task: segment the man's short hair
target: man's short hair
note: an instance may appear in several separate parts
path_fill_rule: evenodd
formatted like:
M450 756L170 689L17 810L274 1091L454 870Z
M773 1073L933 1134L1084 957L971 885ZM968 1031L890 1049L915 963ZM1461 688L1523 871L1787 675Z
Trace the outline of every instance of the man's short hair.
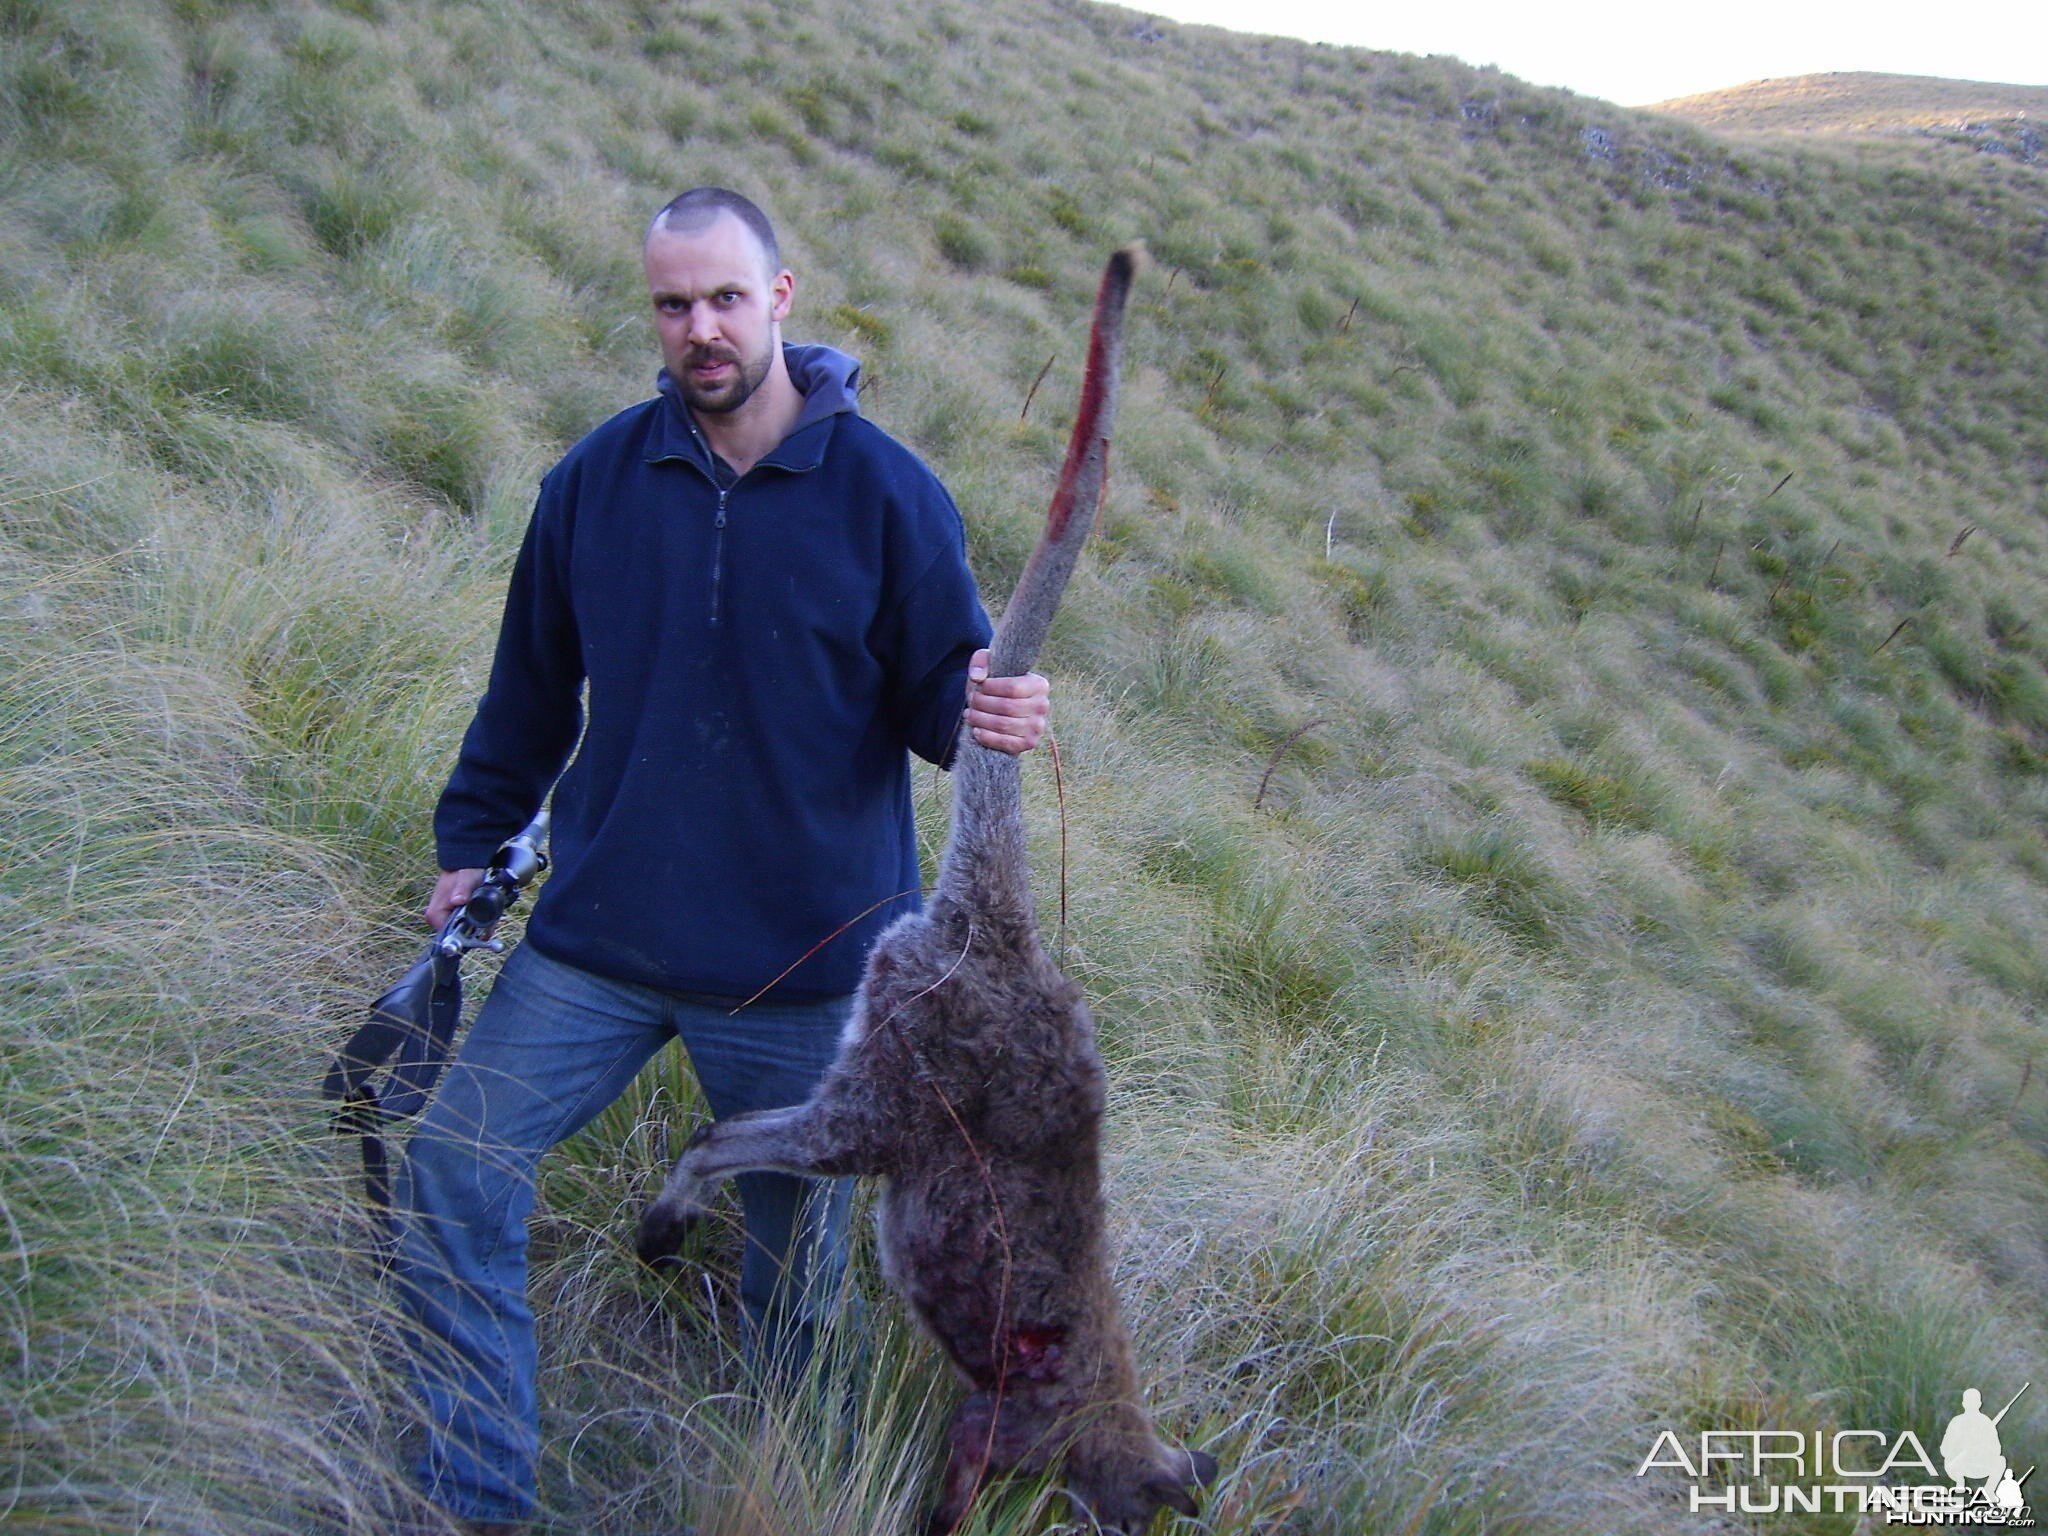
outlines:
M704 186L691 189L675 197L656 213L648 228L648 238L657 232L698 233L724 214L731 214L739 219L754 235L764 254L768 273L773 274L780 269L779 245L771 223L759 207L743 195L724 188Z

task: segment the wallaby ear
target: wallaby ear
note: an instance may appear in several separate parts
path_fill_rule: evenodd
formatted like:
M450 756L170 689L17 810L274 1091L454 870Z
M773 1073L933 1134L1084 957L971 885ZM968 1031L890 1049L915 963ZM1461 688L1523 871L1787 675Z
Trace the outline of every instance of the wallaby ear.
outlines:
M1144 1483L1141 1488L1142 1493L1157 1503L1184 1515L1192 1517L1198 1514L1198 1506L1191 1492L1181 1482L1166 1476L1155 1476Z
M1214 1456L1202 1450L1189 1450L1184 1452L1190 1463L1192 1480L1200 1486L1207 1487L1214 1481L1219 1469L1219 1464Z

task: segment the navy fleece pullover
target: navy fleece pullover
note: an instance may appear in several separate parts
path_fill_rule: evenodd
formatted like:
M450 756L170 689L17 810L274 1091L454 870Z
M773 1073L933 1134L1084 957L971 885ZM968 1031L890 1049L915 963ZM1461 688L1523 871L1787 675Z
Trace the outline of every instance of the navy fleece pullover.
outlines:
M940 482L912 453L856 414L857 362L830 347L787 347L783 356L806 405L788 437L738 480L712 453L664 372L660 396L624 411L590 433L546 476L512 577L492 673L434 820L442 868L482 867L555 786L551 869L526 934L546 954L604 976L680 991L747 997L851 921L778 985L775 996L818 997L853 990L871 942L894 916L919 904L907 748L936 763L947 760L959 726L968 657L991 633L965 560L962 519Z

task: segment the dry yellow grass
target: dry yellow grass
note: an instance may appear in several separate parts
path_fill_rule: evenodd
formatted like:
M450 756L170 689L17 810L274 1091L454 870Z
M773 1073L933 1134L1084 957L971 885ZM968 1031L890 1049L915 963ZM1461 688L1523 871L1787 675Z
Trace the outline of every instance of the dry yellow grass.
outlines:
M1723 90L1670 99L1644 108L1720 131L1768 133L1871 133L1913 128L1942 128L2019 118L2048 122L2048 86L2017 85L1869 72L1834 72L1751 81Z

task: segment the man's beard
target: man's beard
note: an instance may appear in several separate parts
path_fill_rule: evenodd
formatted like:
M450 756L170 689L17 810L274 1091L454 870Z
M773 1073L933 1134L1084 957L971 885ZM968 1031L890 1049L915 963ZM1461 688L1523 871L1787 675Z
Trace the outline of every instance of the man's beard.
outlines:
M772 342L750 363L731 348L693 349L682 361L682 368L670 370L684 400L695 410L716 414L730 413L744 404L765 380L772 366L773 346ZM733 371L713 384L704 384L694 380L692 367L707 361L722 361L734 364Z

